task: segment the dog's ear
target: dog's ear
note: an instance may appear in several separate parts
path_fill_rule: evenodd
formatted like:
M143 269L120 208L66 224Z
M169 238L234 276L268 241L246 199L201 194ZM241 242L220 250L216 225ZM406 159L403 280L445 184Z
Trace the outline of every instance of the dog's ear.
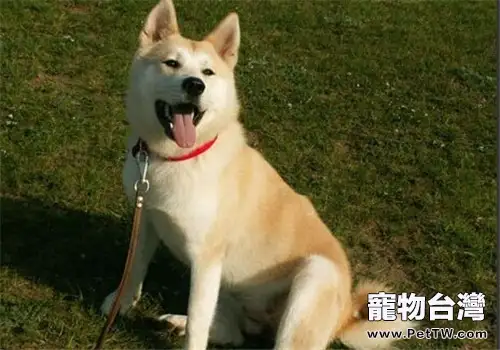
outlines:
M220 22L212 32L205 37L205 40L210 41L222 59L232 68L236 65L238 58L238 51L240 44L240 31L238 15L235 13L230 13Z
M141 32L139 39L141 47L145 47L165 38L170 35L179 33L179 31L175 9L172 0L160 0L160 2L152 9L147 18L144 26Z

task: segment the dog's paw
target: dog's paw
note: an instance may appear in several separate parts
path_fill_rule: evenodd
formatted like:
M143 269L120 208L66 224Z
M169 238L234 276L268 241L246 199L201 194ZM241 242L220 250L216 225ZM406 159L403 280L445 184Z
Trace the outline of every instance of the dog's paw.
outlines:
M130 297L123 295L120 301L120 307L119 314L123 316L136 305L140 298L140 293L134 297ZM113 305L116 295L116 290L107 296L101 306L101 311L104 315L108 315Z
M159 321L168 323L170 329L171 329L175 332L177 336L185 336L187 321L187 315L165 314L160 316L156 319Z
M219 323L215 322L210 331L209 342L218 345L228 345L239 346L243 344L244 340L243 336L237 327L233 329L230 326L229 328ZM166 314L157 318L157 320L168 323L170 329L174 331L176 335L181 337L186 335L187 315L170 314Z

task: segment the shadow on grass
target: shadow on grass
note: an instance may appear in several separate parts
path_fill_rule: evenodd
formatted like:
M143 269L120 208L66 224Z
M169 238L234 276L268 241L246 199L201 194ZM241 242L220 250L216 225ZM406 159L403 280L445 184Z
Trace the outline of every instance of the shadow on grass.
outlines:
M24 277L37 283L47 285L64 294L67 301L79 301L87 308L98 310L105 296L118 286L126 256L130 227L129 217L122 219L70 209L57 205L49 205L33 199L14 199L1 197L2 221L3 265L15 271ZM175 260L165 249L159 249L146 277L144 293L161 297L161 313L170 313L185 314L187 309L187 300L189 293L189 274L186 268ZM167 348L173 345L164 335L167 331L165 325L154 321L153 315L134 311L135 317L117 320L120 328L124 328L153 348ZM265 338L248 339L243 348L268 348L272 346L268 334Z
M66 295L65 300L80 300L85 307L98 310L105 296L118 286L126 256L130 227L130 222L107 216L74 210L55 205L49 205L33 199L18 199L2 198L1 202L2 218L2 264L30 280L47 285ZM151 267L145 283L145 292L149 294L162 294L162 311L172 313L186 313L189 282L187 269L178 263L164 249L159 251ZM165 339L155 339L155 331L159 328L146 315L139 315L128 320L121 320L120 324L140 337L155 348L168 346Z

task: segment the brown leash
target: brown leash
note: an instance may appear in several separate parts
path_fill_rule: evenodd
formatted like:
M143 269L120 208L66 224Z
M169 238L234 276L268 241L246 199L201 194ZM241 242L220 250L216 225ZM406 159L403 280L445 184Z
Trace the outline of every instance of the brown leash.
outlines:
M135 204L130 241L125 265L121 280L111 309L108 315L107 321L102 329L98 339L94 348L96 350L100 350L111 327L118 313L120 306L120 300L122 297L124 289L128 282L139 236L139 231L144 199L144 195L149 189L149 183L146 178L148 167L148 155L146 146L144 142L139 141L132 151L132 153L137 161L141 174L141 179L135 183L134 188L136 193Z

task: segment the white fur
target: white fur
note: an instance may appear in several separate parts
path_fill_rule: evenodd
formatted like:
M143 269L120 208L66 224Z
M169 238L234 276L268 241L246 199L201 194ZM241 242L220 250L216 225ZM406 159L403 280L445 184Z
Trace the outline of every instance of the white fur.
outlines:
M205 267L203 261L193 261L191 272L191 282L188 311L187 330L189 336L184 347L189 350L206 349L208 342L210 328L215 311L218 297L221 278L221 262L218 261Z

